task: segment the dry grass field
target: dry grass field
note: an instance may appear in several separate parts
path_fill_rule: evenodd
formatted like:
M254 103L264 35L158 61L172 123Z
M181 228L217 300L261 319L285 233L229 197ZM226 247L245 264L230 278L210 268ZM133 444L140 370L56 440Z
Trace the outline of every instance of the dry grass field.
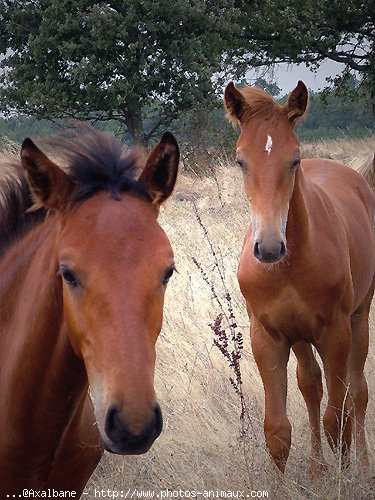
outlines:
M143 456L116 457L106 454L87 487L83 498L98 498L98 490L113 490L121 494L144 491L177 490L202 492L206 490L241 490L251 497L251 491L267 491L270 499L375 499L375 307L372 312L370 353L366 367L370 396L367 420L367 433L370 455L370 468L362 469L353 456L351 468L341 473L337 460L326 444L324 452L330 468L321 480L313 482L308 476L309 432L307 412L295 379L295 358L291 355L289 367L288 413L293 428L291 453L284 477L276 472L265 450L263 438L263 389L250 349L249 322L236 279L236 271L244 234L249 218L239 170L229 159L217 158L215 177L200 178L181 174L175 196L161 213L161 223L172 242L178 273L172 278L167 291L163 330L157 345L156 389L164 416L164 431L149 453ZM223 356L213 344L213 333L209 325L220 312L228 313L225 295L229 290L236 320L245 342L241 366L244 391L248 413L244 430L239 419L241 410L239 398L229 381L232 372ZM362 159L375 150L375 139L359 141L334 141L304 145L304 156L322 156L338 159L348 164ZM213 285L217 300L192 259L197 260ZM199 223L196 213L200 216L203 226Z
M216 175L200 178L192 174L181 174L174 197L161 212L160 221L172 243L178 272L173 276L167 290L163 329L157 345L156 390L163 412L165 429L148 454L141 456L118 457L106 453L87 486L83 499L108 498L112 496L137 498L155 491L155 499L162 490L177 499L177 490L187 493L210 491L218 497L221 491L244 491L244 496L282 500L316 499L365 500L375 499L375 301L370 322L370 352L366 367L370 398L367 419L367 433L370 456L370 468L362 469L352 451L352 464L348 470L341 472L338 462L325 442L325 457L330 467L320 481L312 481L307 473L310 447L308 417L304 402L297 386L295 374L296 363L292 354L289 363L288 413L292 426L292 447L285 475L278 474L265 451L263 432L263 388L250 348L248 315L236 279L236 272L244 234L249 222L248 209L242 187L241 173L232 160L221 156L211 166ZM229 380L233 373L224 357L213 344L214 335L210 325L221 312L228 318L228 302L224 296L229 292L238 329L244 336L244 349L241 362L242 386L248 411L244 423L240 421L241 407L240 400ZM354 166L369 157L375 151L375 138L363 140L348 140L317 142L303 145L303 156L308 157L329 157ZM19 146L10 142L5 149L11 152L19 151ZM203 280L202 271L209 277L210 285Z

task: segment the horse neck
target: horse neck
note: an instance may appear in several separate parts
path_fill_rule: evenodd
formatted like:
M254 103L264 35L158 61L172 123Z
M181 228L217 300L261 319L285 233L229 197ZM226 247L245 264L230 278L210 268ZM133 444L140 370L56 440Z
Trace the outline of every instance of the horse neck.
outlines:
M0 424L5 421L13 423L14 436L20 436L25 440L25 429L28 429L28 439L37 441L35 446L42 446L40 436L50 432L49 442L58 441L65 426L78 407L87 389L87 380L82 362L74 354L67 335L63 314L61 282L56 276L56 263L54 252L57 225L52 218L33 230L22 239L10 248L0 263L1 284L0 289L0 299L4 313L0 312L0 365L1 369ZM48 430L48 422L53 422L53 426Z
M308 213L307 197L308 187L305 177L301 168L298 168L295 175L295 181L292 195L289 206L287 228L287 237L288 247L294 254L299 251L302 252L309 242L310 228L309 211Z

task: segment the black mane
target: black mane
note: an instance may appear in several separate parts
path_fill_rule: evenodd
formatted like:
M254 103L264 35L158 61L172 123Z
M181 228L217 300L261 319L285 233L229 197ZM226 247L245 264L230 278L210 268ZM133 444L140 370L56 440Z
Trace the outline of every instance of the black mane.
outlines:
M140 167L144 167L144 156L141 150L136 148L127 152L112 134L99 131L90 126L82 125L79 128L62 132L48 138L36 141L39 147L56 163L63 166L65 171L77 185L72 203L80 202L92 196L100 191L108 191L113 198L118 199L121 192L130 191L149 200L150 196L141 183L137 180ZM34 203L26 174L18 157L8 155L0 159L0 256L2 256L11 243L21 237L33 227L44 219L47 212L45 208L32 209Z
M42 148L51 149L52 154L61 158L66 167L66 171L78 187L73 201L81 201L90 197L100 191L108 191L116 200L121 192L131 191L150 200L148 192L137 180L140 168L144 166L144 154L138 147L126 151L113 134L101 131L87 125L81 125L76 129L67 131L53 136L45 141L41 142Z

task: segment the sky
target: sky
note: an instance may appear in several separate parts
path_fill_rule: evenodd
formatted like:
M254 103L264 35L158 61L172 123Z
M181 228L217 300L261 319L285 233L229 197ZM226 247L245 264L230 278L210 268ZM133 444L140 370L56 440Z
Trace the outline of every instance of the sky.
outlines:
M293 65L281 64L276 65L274 75L270 77L270 81L276 81L277 85L282 89L282 94L290 92L296 85L299 79L304 81L304 82L310 90L317 91L322 89L327 85L326 78L329 76L335 76L341 73L344 65L328 60L321 64L317 72L313 72L303 64L298 65L294 64ZM251 79L257 77L255 73L250 71L247 75L248 82L251 83ZM265 79L268 79L266 75Z

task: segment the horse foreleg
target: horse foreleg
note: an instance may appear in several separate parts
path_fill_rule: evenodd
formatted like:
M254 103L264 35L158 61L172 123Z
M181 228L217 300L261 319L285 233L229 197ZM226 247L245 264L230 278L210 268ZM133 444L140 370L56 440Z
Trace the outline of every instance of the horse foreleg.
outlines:
M297 359L297 377L298 385L306 404L308 412L311 432L311 449L310 472L313 477L320 477L322 470L326 468L326 464L323 456L321 436L320 411L320 405L323 394L322 377L321 370L312 350L312 345L304 342L298 342L292 347Z
M351 345L351 330L349 319L343 316L331 328L327 329L322 337L317 344L317 348L323 360L326 375L328 395L328 404L323 419L324 428L329 444L334 452L341 452L343 459L342 465L347 465L349 461L349 454L351 442L351 422L349 410L349 394L347 380L347 371L349 356Z
M287 380L287 365L290 352L290 348L284 340L274 338L253 318L251 328L251 339L253 354L261 376L264 388L265 396L265 410L264 429L266 444L270 454L275 462L280 471L284 472L291 445L291 426L286 414Z

